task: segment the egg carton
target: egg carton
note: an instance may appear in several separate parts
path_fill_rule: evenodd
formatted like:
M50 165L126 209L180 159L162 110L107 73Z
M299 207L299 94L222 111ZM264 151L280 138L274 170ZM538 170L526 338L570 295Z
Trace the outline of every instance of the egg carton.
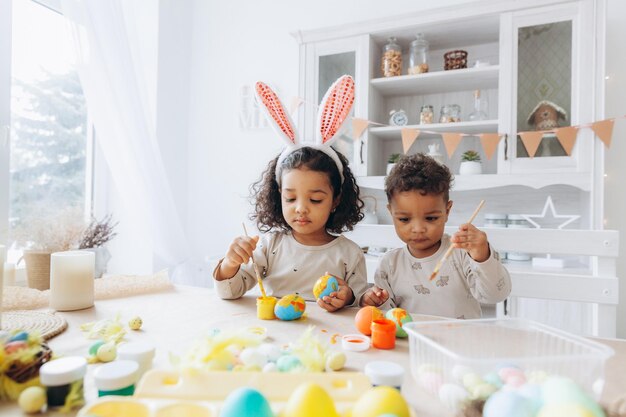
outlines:
M347 415L356 401L372 387L366 375L357 372L316 373L242 372L204 371L189 369L184 371L152 370L146 373L136 388L134 396L127 397L117 396L102 397L84 406L78 413L78 417L173 417L177 416L198 417L228 417L221 414L222 409L229 394L242 387L252 388L260 392L267 400L275 416L281 415L284 408L294 391L304 382L317 384L327 392L338 414L342 416ZM411 417L415 417L414 411L410 410Z
M513 318L500 319L489 319L413 322L403 326L409 335L410 372L421 388L442 399L441 386L459 385L470 391L472 379L490 383L493 378L506 377L505 372L514 372L518 384L551 376L567 377L579 384L585 391L597 400L600 396L604 385L604 369L606 360L613 355L613 350L605 345L529 320ZM474 378L466 377L469 372Z

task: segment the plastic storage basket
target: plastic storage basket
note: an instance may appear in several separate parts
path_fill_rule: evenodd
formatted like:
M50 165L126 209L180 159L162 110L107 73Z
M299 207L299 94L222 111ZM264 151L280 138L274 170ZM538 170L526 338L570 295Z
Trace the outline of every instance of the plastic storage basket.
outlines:
M612 349L602 344L528 320L512 319L487 319L414 322L405 324L404 328L409 335L411 370L413 376L421 387L436 395L436 387L424 383L423 370L435 369L441 376L441 383L458 383L458 370L465 366L482 377L505 367L518 367L529 376L534 372L570 377L598 400L603 389L605 361L614 353Z

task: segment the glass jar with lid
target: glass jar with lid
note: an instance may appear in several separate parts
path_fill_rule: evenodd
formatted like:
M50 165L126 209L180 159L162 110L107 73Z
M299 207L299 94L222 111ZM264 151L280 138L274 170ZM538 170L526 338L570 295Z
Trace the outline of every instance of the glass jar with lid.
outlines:
M401 76L402 68L402 51L400 45L398 45L395 37L390 37L387 44L383 47L383 51L381 61L381 70L383 77Z
M508 223L507 227L509 228L522 229L531 228L531 224L521 215L513 214L508 214ZM514 261L531 261L531 255L527 253L517 252L508 252L507 255L507 259Z
M456 104L449 104L441 106L439 123L444 123L461 122L461 107Z
M434 115L434 110L432 105L424 105L421 107L420 114L420 123L418 124L429 124L433 123Z
M507 226L507 214L493 213L486 213L484 216L484 227L504 228L508 227Z
M408 74L417 74L426 73L429 71L428 60L428 56L429 44L422 33L418 33L415 40L411 42L410 48Z

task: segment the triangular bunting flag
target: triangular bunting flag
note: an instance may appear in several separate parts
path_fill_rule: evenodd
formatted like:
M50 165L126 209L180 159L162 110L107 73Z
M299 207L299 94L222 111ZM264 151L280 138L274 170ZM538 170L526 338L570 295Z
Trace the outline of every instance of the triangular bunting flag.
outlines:
M484 151L487 157L487 159L491 159L497 148L498 144L500 140L500 134L496 133L484 133L480 135L480 141L482 145Z
M531 131L529 132L519 132L521 139L530 157L533 158L535 155L541 141L544 133L541 131Z
M449 158L450 158L457 148L460 143L462 139L461 133L441 133L444 144Z
M292 97L291 103L290 104L289 111L290 115L293 115L300 105L302 105L305 101L303 98L299 97Z
M407 154L410 148L413 144L419 135L420 131L418 129L404 128L401 131L403 150L404 154Z
M555 131L557 138L563 147L567 155L571 157L571 153L576 141L578 130L578 126L572 126L560 128Z
M614 119L606 119L608 120L599 121L591 124L591 127L594 132L600 139L604 143L607 148L610 147L611 142L614 123Z
M353 138L355 141L359 139L365 130L368 126L370 122L368 120L364 119L357 118L353 118L352 121Z

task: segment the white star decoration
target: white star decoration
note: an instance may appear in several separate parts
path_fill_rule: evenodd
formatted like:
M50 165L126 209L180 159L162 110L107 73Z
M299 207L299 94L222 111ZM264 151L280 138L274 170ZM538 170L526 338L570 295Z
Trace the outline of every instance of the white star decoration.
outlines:
M556 219L559 218L568 219L556 228L560 229L581 217L578 215L560 215L556 213L554 205L551 196L548 196L542 212L541 214L529 215L531 214L522 214L521 216L524 218L536 228L542 228L539 224L530 218L545 218L549 207L551 212L552 217Z

